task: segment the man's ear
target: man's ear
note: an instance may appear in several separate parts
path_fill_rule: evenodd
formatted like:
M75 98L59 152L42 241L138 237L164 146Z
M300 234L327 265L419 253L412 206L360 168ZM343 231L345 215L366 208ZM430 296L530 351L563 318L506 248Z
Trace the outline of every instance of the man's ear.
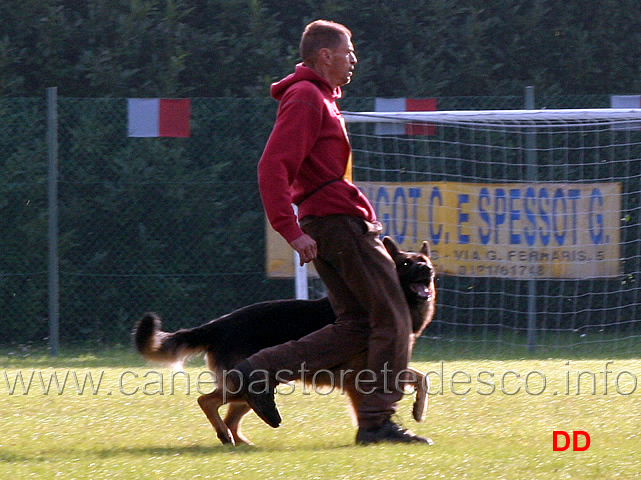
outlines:
M329 64L331 61L331 50L328 48L324 47L319 50L317 56L317 62L321 62L323 64Z

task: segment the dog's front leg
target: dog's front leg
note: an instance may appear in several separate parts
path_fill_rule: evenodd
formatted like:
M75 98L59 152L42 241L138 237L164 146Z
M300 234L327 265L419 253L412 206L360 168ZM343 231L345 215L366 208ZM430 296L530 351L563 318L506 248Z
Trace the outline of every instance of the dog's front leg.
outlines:
M430 381L429 377L413 367L408 367L408 369L413 375L416 381L416 382L409 383L414 385L416 393L416 398L413 406L412 413L413 417L417 422L421 422L423 419L428 406L430 385Z

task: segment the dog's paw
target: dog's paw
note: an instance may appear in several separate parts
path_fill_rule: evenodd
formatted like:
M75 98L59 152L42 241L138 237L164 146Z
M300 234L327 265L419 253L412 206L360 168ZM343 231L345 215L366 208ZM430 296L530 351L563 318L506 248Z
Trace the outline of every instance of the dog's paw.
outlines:
M230 429L225 429L227 430L222 430L217 432L217 436L221 442L222 443L226 445L229 445L236 446L236 443L233 435Z

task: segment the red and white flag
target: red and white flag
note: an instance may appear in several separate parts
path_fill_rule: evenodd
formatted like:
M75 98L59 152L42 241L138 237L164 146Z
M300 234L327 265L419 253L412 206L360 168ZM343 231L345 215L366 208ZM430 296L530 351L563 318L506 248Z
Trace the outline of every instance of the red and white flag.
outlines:
M190 137L190 99L128 98L128 137Z
M378 112L406 112L437 111L437 105L436 98L415 99L405 98L375 98L375 110ZM380 123L376 124L376 134L383 135L435 135L435 125L427 123L415 123Z

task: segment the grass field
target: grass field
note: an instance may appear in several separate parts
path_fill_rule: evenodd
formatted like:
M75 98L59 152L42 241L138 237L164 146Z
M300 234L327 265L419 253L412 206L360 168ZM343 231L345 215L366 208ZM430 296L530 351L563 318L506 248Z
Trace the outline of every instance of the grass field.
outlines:
M587 351L571 358L544 354L500 356L457 351L456 346L434 348L422 341L412 364L431 374L432 393L425 423L417 424L410 418L411 397L404 398L399 413L405 425L418 433L431 436L436 443L433 447L389 445L354 447L354 430L344 398L340 393L303 395L300 387L276 397L285 422L275 431L248 414L243 431L257 444L253 447L222 447L196 403L197 390L211 391L201 363L192 360L184 374L172 376L171 370L147 365L124 347L90 354L81 350L50 358L43 352L5 348L0 351L0 394L1 398L0 478L74 479L209 478L234 479L419 479L423 478L510 479L633 479L641 475L641 408L641 359L618 355L615 347L594 357ZM586 451L552 451L552 439L554 430L589 432L591 443ZM60 383L51 382L54 374Z

